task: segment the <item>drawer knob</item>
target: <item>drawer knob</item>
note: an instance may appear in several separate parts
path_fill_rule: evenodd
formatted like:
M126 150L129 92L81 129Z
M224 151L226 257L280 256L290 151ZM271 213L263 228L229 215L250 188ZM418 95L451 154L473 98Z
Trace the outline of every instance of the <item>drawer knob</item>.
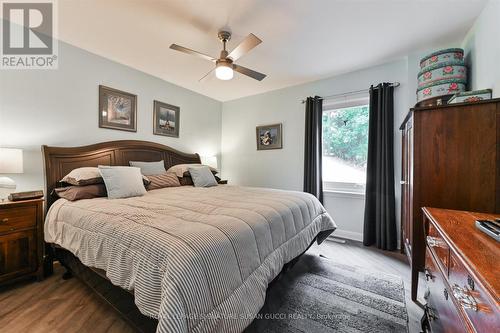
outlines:
M469 292L466 287L462 288L455 284L452 288L453 295L462 306L465 309L471 309L474 311L478 311L478 306L477 302L474 298Z
M0 223L6 223L10 220L8 218L4 218L0 220Z
M469 274L467 280L469 288L472 290L474 290L475 286L475 284L473 279Z
M429 268L428 270L426 267L425 272L426 281L432 280L435 277L430 273Z

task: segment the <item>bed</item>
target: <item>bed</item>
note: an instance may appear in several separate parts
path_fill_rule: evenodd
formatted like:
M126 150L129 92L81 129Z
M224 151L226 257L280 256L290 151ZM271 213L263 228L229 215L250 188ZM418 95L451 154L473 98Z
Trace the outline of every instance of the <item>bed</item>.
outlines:
M268 285L314 241L321 242L335 229L335 224L316 198L307 193L225 185L208 188L198 188L187 186L154 190L141 197L111 200L100 198L71 202L50 196L51 191L59 185L58 181L71 170L81 166L114 165L127 165L130 160L152 161L165 160L166 168L179 163L201 163L198 154L186 154L156 143L137 141L117 141L75 148L42 147L45 162L47 213L45 224L45 240L52 245L55 257L72 272L78 275L131 321L138 330L164 332L241 332L250 324L263 305Z

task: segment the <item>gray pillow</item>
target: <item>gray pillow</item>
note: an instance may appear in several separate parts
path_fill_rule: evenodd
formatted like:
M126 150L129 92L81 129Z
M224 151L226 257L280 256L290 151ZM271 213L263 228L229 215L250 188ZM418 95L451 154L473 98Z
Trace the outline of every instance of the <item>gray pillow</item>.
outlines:
M163 160L155 162L150 162L130 161L129 164L131 166L140 168L142 174L146 176L153 175L157 175L166 173L166 171Z
M196 167L188 167L188 170L191 176L193 183L195 187L207 187L216 186L217 182L213 174L208 166L198 166Z
M114 199L141 196L146 193L140 168L135 167L117 166L100 166L98 167L105 184L109 199Z

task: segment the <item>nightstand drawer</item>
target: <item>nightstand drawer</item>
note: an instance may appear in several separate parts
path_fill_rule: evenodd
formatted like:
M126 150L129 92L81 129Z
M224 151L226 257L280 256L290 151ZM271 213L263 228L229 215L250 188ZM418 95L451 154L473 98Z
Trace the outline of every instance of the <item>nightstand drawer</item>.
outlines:
M36 224L36 206L30 206L26 207L12 207L0 209L0 233L5 232L34 227Z

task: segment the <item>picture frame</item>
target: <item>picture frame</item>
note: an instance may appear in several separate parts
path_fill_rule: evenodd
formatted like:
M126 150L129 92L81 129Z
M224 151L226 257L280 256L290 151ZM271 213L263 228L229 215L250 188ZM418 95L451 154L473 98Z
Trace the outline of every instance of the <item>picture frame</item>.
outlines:
M111 129L134 132L137 132L137 95L133 94L109 87L103 85L99 85L99 108L98 112L99 128L104 128Z
M153 112L153 134L171 137L179 138L180 122L180 108L177 106L155 100L154 99Z
M257 150L264 150L281 149L283 148L282 137L282 124L280 123L278 124L264 125L256 127L256 136Z

